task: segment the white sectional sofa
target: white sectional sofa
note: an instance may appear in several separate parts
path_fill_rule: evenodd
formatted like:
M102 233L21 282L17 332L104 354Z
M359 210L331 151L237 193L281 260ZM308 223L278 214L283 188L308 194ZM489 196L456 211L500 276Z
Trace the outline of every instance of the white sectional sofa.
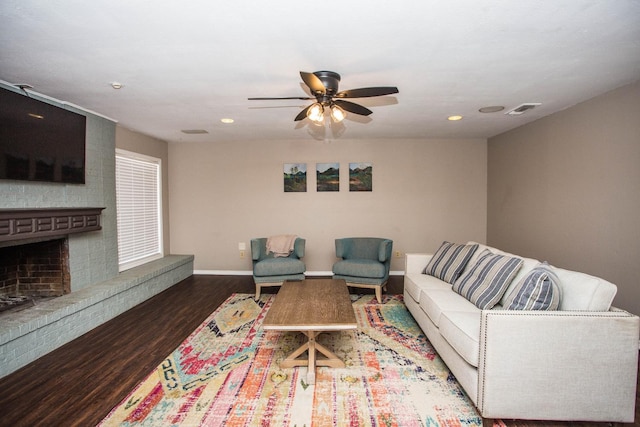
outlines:
M457 278L462 279L477 262L484 250L522 259L521 265L498 303L492 309L481 309L453 289L451 284L423 272L433 256L428 254L405 254L404 298L406 305L436 350L474 403L485 422L494 419L560 420L573 421L634 422L635 408L640 318L627 312L610 306L618 288L607 281L582 273L551 267L559 282L560 298L557 310L550 311L505 309L505 300L517 285L539 264L538 260L520 257L480 244Z

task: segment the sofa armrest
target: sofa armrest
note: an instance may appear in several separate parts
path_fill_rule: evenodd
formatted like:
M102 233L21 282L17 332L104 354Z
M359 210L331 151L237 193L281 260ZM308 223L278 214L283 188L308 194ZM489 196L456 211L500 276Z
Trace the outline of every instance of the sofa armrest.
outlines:
M542 312L538 311L482 310L480 330L480 354L478 369L478 408L484 418L509 418L630 422L634 419L638 362L638 340L640 332L640 318L621 310L614 309L605 312L565 311Z
M425 268L429 262L433 254L415 253L405 253L405 274L414 273L422 273Z

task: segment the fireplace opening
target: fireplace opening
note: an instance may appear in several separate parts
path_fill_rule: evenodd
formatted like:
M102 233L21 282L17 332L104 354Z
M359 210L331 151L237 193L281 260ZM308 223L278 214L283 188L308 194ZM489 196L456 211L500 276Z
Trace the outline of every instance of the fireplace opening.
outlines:
M33 306L40 302L66 294L70 292L69 256L68 243L66 238L57 239L5 247L0 247L0 314L21 310Z

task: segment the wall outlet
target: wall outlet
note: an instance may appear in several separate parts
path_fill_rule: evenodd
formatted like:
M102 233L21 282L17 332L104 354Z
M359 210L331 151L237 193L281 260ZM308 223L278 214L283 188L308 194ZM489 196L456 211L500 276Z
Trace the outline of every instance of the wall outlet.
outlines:
M244 258L245 256L245 250L240 250L240 258Z
M402 257L402 253L399 251L395 251L395 257L398 258Z

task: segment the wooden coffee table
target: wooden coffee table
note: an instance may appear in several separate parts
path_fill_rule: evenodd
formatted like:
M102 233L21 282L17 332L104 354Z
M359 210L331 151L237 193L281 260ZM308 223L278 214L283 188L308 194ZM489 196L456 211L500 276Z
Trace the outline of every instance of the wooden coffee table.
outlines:
M328 349L316 341L317 336L323 332L357 329L357 322L346 284L344 280L323 279L311 279L299 281L285 281L265 317L263 324L264 330L297 331L307 335L308 341L292 353L279 364L283 368L289 368L299 366L308 366L307 381L310 385L315 383L315 366L341 367L345 366L344 362ZM321 353L325 358L318 358L316 352ZM299 357L307 351L307 358Z

